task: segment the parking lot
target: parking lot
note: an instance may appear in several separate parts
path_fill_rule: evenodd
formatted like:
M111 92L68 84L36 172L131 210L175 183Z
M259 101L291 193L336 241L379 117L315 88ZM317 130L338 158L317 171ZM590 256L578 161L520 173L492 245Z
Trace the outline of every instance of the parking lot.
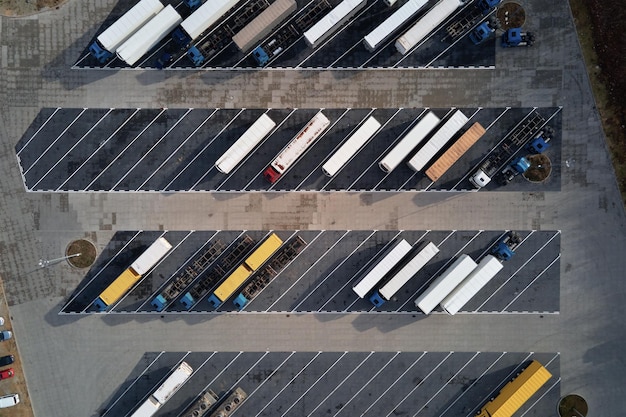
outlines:
M240 386L249 396L235 413L252 417L374 416L406 415L411 416L471 417L509 380L532 360L539 360L553 376L520 411L520 416L550 416L560 391L560 354L554 353L483 352L399 352L147 352L117 392L114 401L100 416L128 416L180 362L185 361L194 369L193 375L164 407L163 415L180 416L201 392L210 389L222 397Z
M156 68L157 60L166 52L175 55L166 65L166 69L228 69L232 70L281 69L367 69L390 68L404 69L411 68L493 68L495 64L495 39L480 45L474 45L467 36L469 29L462 36L451 38L446 31L447 26L470 12L471 5L460 8L438 30L431 34L406 55L401 55L393 44L403 31L399 32L388 40L374 52L367 51L363 45L363 38L397 9L386 6L382 0L371 0L346 24L321 45L313 49L306 44L301 31L288 38L281 53L262 65L255 61L249 51L241 53L227 35L222 35L220 29L226 25L236 27L229 16L233 16L255 0L250 0L239 5L233 13L224 17L215 25L193 42L194 46L212 40L211 54L201 65L196 66L168 35L133 67L143 69ZM73 68L98 68L115 70L129 66L117 57L102 65L90 55L87 44L75 63ZM315 5L317 1L297 0L298 8L295 14L264 38L261 45L270 41L290 26L299 27L295 23L302 14ZM108 27L131 6L121 1L97 32L98 35ZM183 17L189 12L183 2L163 1L164 4L173 4ZM328 4L334 8L341 0L329 0ZM476 25L488 19L491 14L482 17ZM415 23L423 11L409 21ZM325 8L320 17L330 10ZM412 24L403 26L406 31ZM95 36L89 43L95 41Z
M42 109L16 146L16 150L26 187L30 191L344 191L406 191L427 190L464 191L476 189L467 179L509 133L532 115L538 114L546 121L541 125L553 127L555 134L546 153L554 169L544 183L532 183L519 177L505 187L493 181L485 189L504 191L556 191L560 190L561 142L561 108L460 108L469 119L464 129L478 121L488 131L474 146L435 183L422 172L416 172L403 163L389 173L382 171L378 163L429 110L444 121L455 109L421 109L405 108L383 109L166 109ZM276 183L270 184L261 174L281 150L319 110L330 119L331 125L317 141ZM228 175L220 173L214 166L215 162L261 114L267 114L277 125L267 138ZM371 115L383 125L372 139L333 177L324 176L321 167L361 123ZM523 156L528 153L522 149L517 155Z

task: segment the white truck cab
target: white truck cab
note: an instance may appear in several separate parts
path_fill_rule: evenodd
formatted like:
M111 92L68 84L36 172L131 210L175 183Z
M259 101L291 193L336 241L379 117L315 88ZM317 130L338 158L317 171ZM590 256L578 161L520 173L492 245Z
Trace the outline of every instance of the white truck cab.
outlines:
M474 173L469 179L470 182L478 189L480 189L486 186L491 180L491 178L485 174L485 172L481 169L480 169Z

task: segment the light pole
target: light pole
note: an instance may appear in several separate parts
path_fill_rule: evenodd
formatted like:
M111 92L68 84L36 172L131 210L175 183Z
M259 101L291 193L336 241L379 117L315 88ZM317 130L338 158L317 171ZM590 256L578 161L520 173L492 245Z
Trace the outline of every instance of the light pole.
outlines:
M39 260L38 265L40 268L44 268L58 263L71 258L76 257L81 255L81 253L75 253L77 254L68 255L60 258L50 259L52 260L41 259Z

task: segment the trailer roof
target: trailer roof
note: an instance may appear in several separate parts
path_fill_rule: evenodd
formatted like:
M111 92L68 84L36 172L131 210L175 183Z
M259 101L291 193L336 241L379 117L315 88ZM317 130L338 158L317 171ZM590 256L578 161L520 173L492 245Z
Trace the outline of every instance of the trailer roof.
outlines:
M148 21L160 12L164 7L162 3L158 0L141 0L98 36L97 40L103 48L112 53L115 53L118 47L134 33L138 30Z
M428 0L410 0L402 6L384 21L363 38L367 48L371 50L375 49L398 29L402 25L408 21L420 10L428 3Z
M210 0L205 3L182 22L181 26L193 41L205 31L225 14L229 10L242 0Z

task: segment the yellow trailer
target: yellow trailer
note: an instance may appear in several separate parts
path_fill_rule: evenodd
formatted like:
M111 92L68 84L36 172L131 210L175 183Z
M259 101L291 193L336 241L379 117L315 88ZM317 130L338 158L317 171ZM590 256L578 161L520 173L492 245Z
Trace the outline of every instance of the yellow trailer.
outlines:
M464 153L482 137L486 131L483 126L476 122L442 155L425 171L426 175L434 182L438 180L451 166L459 160Z
M283 243L281 239L274 233L273 233L243 262L248 266L251 271L255 271L267 261L272 255Z
M99 311L103 311L110 305L115 303L135 285L141 277L141 275L136 273L132 268L127 268L124 272L117 277L100 295L94 304Z
M478 414L478 417L512 417L516 411L538 391L552 376L550 372L537 361L532 361L516 378L506 384L495 398L485 404Z

